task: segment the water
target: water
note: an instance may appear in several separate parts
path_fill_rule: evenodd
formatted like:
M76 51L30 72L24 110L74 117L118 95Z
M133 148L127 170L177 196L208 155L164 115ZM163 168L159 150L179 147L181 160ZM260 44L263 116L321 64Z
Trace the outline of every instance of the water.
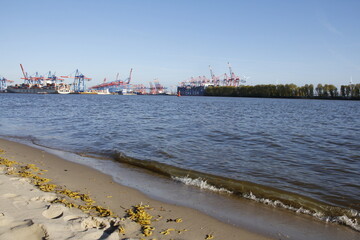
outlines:
M360 193L360 101L336 101L279 99L186 97L154 96L82 95L46 95L0 94L1 107L0 124L0 134L4 136L18 136L32 139L35 143L49 147L83 153L112 156L119 161L126 162L161 173L182 182L199 186L227 190L236 195L262 202L306 213L328 221L338 221L359 230Z

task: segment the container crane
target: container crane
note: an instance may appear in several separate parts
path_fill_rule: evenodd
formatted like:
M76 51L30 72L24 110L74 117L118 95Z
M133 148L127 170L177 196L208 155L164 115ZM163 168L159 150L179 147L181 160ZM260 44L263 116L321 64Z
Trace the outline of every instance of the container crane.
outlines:
M64 79L57 77L55 73L52 74L51 71L49 71L48 76L49 77L45 78L46 81L50 81L52 85L53 84L56 88L58 82L62 82L64 81ZM60 83L60 85L64 85L61 83Z
M126 79L127 83L125 84L130 84L130 82L132 78L132 73L133 69L131 67L129 77Z
M123 81L123 88L127 89L125 90L130 90L130 84L132 77L132 73L133 69L131 68L130 70L129 77Z
M155 90L155 94L164 94L164 86L160 84L158 80L156 78L154 81Z
M11 83L15 81L11 80L9 80L4 77L0 77L0 91L5 91L7 87L7 83Z
M210 65L209 64L209 68L211 77L211 83L215 86L219 86L220 82L219 81L219 77L216 77L215 74L214 74L212 69Z
M240 82L244 82L240 77L235 75L235 74L232 70L232 68L229 62L228 61L229 71L230 71L229 86L233 86L238 87L240 83Z
M156 87L154 87L152 82L149 82L150 88L149 87L150 92L148 92L152 95L155 95L156 93Z
M28 76L30 75L26 72L25 72L23 67L21 63L20 65L24 77L20 79L24 79L24 84L28 84L29 85L34 84L43 85L43 83L45 79L45 77L41 75L37 72L34 75L36 76Z
M27 71L26 73L21 63L20 65L21 69L24 77L20 79L24 79L24 84L30 84L28 85L32 84L32 80L30 76L29 78Z
M146 86L142 84L135 84L137 85L133 85L133 92L139 95L144 95L146 94L146 90L147 90Z
M130 84L132 77L132 73L133 69L131 67L129 77L124 80L121 80L119 77L119 73L116 74L116 78L114 81L108 82L106 81L106 77L103 82L103 83L93 86L90 89L104 90L108 88L109 92L119 92L123 90L124 89L128 89L130 88Z
M40 86L44 84L45 77L41 75L37 72L36 72L34 77L30 77L32 81L32 83L40 85Z
M71 74L67 76L62 76L60 77L67 78L73 78L74 79L73 84L73 91L77 93L81 92L85 92L85 81L89 81L92 79L90 78L89 78L84 75L77 69L75 72L75 75L72 77Z

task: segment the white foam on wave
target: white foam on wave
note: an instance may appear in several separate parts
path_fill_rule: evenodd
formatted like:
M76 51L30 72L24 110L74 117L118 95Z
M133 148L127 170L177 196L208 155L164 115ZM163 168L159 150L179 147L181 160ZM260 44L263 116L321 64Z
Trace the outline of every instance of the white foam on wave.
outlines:
M195 186L201 188L199 189L204 189L216 192L231 194L234 192L228 190L224 188L218 188L212 185L207 183L207 181L202 179L202 178L193 179L188 177L176 177L172 176L172 179L176 181L184 183L186 185Z
M263 198L259 198L255 196L251 191L250 193L241 195L245 198L259 202L267 205L271 205L271 206L284 208L295 212L313 216L314 217L320 220L327 222L339 223L340 224L346 225L357 231L360 231L360 226L355 217L360 215L360 213L353 209L349 210L349 214L350 216L355 218L351 218L345 215L332 217L324 215L324 213L320 212L316 212L305 209L301 207L300 208L296 208L292 206L287 205L278 200L273 201L273 200Z
M360 226L356 218L360 216L359 212L351 208L348 213L349 217L345 215L341 216L337 216L333 217L327 216L323 213L309 210L302 207L298 208L285 204L278 200L272 200L255 196L251 191L250 193L246 193L242 194L244 198L275 207L287 209L295 212L312 216L322 221L336 223L348 226L357 231L360 231ZM221 193L233 194L233 192L227 189L223 188L219 188L207 183L207 181L201 178L193 179L187 176L185 177L176 177L172 176L171 178L174 180L186 184L184 185L199 187L199 188Z

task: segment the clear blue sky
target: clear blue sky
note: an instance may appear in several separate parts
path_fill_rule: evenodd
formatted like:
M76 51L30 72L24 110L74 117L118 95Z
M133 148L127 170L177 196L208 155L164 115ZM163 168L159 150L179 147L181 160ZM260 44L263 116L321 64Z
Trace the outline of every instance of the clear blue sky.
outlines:
M156 78L166 86L170 87L193 76L205 75L209 77L208 65L211 65L216 75L228 72L227 64L228 60L238 75L250 76L248 85L294 83L298 85L324 83L337 85L348 84L352 75L353 83L360 83L360 0L305 0L301 1L283 0L244 1L216 0L143 0L60 0L0 0L0 75L20 83L22 74L19 66L21 62L29 74L37 72L44 74L50 70L60 75L66 75L78 68L84 74L94 79L87 85L99 84L105 77L109 80L113 80L119 71L121 78L127 78L130 68L134 68L133 82L146 84Z

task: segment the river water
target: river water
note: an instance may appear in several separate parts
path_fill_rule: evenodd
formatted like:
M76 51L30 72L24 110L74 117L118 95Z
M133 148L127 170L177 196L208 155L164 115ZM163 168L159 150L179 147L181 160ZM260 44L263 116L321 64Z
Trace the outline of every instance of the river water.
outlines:
M159 173L182 183L210 189L307 214L328 221L337 221L359 230L360 206L360 101L240 98L150 96L92 95L42 95L20 94L0 94L0 135L21 137L43 146L74 152L105 156Z

